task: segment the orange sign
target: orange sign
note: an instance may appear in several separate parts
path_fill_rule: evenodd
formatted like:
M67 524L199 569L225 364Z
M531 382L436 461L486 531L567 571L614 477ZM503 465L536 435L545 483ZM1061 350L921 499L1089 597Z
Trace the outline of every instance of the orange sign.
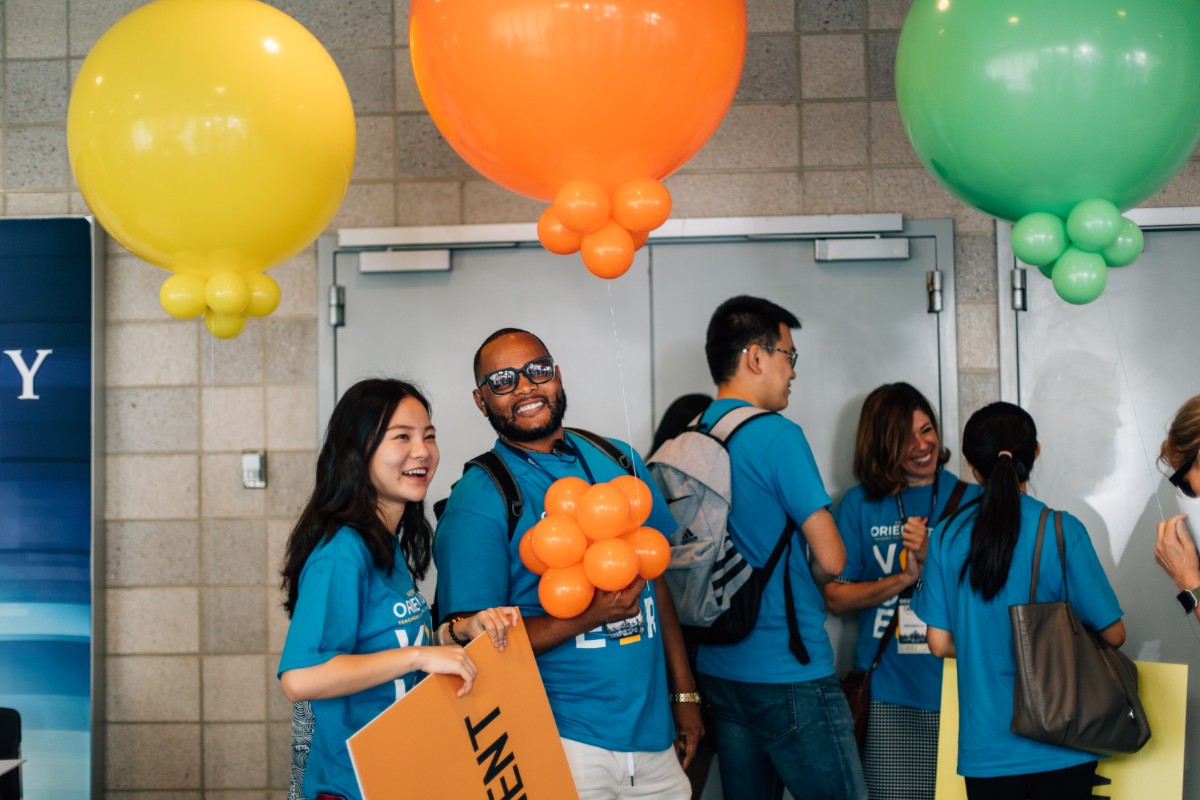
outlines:
M430 797L471 800L577 800L578 796L524 626L509 629L507 649L500 653L485 635L466 648L480 671L472 691L460 698L455 696L463 682L458 677L432 674L348 740L348 746L364 800L390 800L397 797Z

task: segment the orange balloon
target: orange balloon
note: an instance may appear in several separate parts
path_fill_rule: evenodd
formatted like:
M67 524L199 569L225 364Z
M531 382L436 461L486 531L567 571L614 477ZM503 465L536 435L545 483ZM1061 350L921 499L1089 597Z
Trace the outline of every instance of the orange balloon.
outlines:
M746 42L745 0L627 0L600 3L584 0L410 0L409 48L416 81L432 120L455 151L485 177L519 194L550 201L566 182L581 178L598 182L610 193L630 178L666 178L699 151L719 125L733 99L741 74Z
M534 555L549 568L561 568L580 562L588 545L586 537L578 524L569 517L561 515L546 516L527 532L531 538L530 545Z
M583 559L583 566L588 580L597 588L607 591L617 591L626 587L638 576L639 564L637 554L632 545L620 538L612 538L593 542L588 548Z
M650 515L653 501L653 496L649 487L644 481L632 475L622 475L608 482L621 489L630 500L630 510L629 529L636 528L644 524Z
M576 514L578 501L591 485L583 479L575 476L569 476L557 480L547 489L543 502L544 509L547 516L559 514L574 518Z
M594 586L588 581L583 565L579 563L567 567L547 569L539 580L538 589L539 601L548 614L557 618L568 619L579 615L590 605L595 591Z
M567 229L585 234L596 231L608 221L611 208L611 204L608 192L604 187L593 181L581 179L569 181L561 187L555 196L554 208L560 221Z
M632 265L634 257L634 245L631 234L611 219L598 230L584 235L581 248L583 262L589 271L598 277L612 279L619 277L629 270Z
M669 216L672 205L670 193L662 182L651 178L634 178L624 183L615 190L612 199L612 218L629 231L649 231L660 227Z
M634 250L639 250L644 246L648 239L649 231L631 231L630 233L634 246Z
M582 243L583 235L564 226L558 217L554 206L549 206L540 216L537 225L537 235L540 242L547 251L560 255L569 255L579 251Z
M668 540L658 531L652 528L642 527L622 536L621 539L630 544L638 555L638 574L646 580L653 580L665 572L670 560L670 545Z
M589 539L597 540L617 537L629 529L630 505L627 495L620 488L609 483L592 485L579 500L576 516L577 522Z
M542 575L547 569L547 565L537 558L532 549L531 529L521 537L519 544L519 556L524 566L535 574Z

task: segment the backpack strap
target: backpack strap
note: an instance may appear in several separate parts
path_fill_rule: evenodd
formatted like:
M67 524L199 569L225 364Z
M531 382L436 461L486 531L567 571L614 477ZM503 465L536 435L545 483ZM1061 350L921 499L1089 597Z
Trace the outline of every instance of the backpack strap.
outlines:
M784 594L786 618L788 630L788 647L793 656L803 665L810 663L811 659L800 634L795 606L790 574L785 560L784 567ZM790 547L793 534L799 529L789 515L785 528L767 566L767 579L769 577L779 559L782 552L790 552Z
M761 408L747 405L735 407L721 416L705 431L727 447L729 441L733 436L743 425L760 416L774 413Z
M488 450L466 462L463 468L464 475L473 465L481 468L494 484L504 503L508 538L511 541L522 513L524 504L522 495L514 476L502 457L494 450Z
M636 476L636 470L628 454L623 451L609 439L601 435L579 428L567 427L563 429L581 438L598 449L623 469L628 474Z
M940 523L956 513L959 504L965 492L967 485L964 480L957 480L952 492L948 499L947 503L937 521L935 525Z

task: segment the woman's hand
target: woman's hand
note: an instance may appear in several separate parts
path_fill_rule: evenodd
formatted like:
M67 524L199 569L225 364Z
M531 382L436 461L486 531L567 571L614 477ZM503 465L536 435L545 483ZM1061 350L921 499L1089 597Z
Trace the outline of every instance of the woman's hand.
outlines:
M1200 562L1195 545L1184 525L1185 515L1178 515L1158 523L1155 556L1156 561L1168 574L1180 590L1190 590L1200 587Z
M916 559L909 558L910 563L914 559L917 563L917 575L926 560L928 537L927 518L918 517L908 517L902 529L902 539L903 545Z
M506 647L508 630L518 625L520 621L520 612L516 606L490 608L479 612L473 616L458 622L462 627L456 626L456 631L460 630L472 640L487 632L497 650L503 651Z
M446 645L442 646L423 646L399 649L412 651L416 656L414 667L428 674L439 674L456 675L462 678L464 683L455 696L462 697L470 691L477 676L477 668L465 649L455 645Z

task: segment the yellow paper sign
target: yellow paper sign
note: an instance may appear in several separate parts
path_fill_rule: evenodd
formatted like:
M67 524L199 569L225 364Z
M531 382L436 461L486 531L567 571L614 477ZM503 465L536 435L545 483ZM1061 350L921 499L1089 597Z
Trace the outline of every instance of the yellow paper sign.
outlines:
M455 696L463 682L458 677L432 674L348 740L348 746L364 800L394 800L397 796L473 800L577 800L578 797L524 625L509 630L507 648L500 653L484 635L466 648L479 670L473 690L461 698Z
M1116 800L1170 800L1182 798L1187 694L1187 665L1138 661L1139 692L1152 732L1151 740L1137 753L1100 759L1097 771L1104 784L1094 788L1094 797ZM965 781L957 773L957 759L959 722L956 659L945 659L944 666L935 800L966 800Z

